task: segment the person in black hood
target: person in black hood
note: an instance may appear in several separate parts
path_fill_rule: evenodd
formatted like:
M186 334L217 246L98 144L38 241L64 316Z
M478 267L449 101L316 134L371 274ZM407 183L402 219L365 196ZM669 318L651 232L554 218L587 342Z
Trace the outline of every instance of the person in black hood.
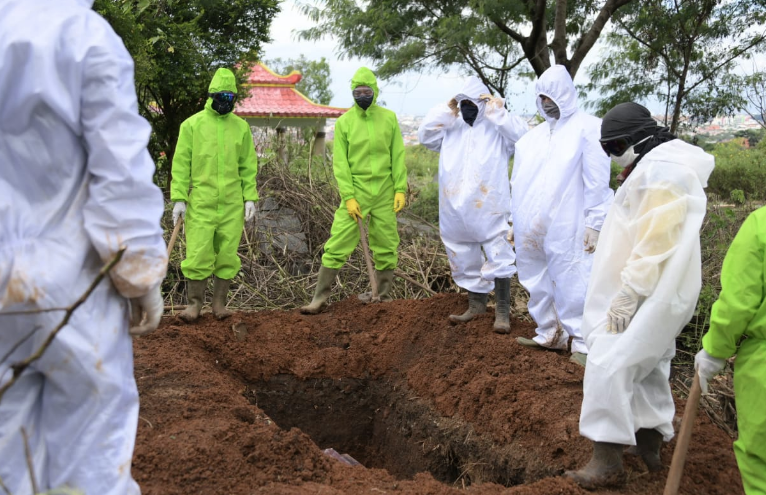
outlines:
M618 104L607 113L602 120L600 143L605 152L614 162L623 167L623 171L618 175L617 180L622 183L630 174L638 162L650 151L661 144L677 138L665 127L660 127L652 117L648 109L639 104L632 102Z

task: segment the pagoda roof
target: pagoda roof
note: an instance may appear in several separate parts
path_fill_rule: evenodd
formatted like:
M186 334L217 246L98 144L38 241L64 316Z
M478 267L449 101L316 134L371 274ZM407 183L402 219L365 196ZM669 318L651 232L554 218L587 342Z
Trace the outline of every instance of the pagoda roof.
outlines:
M294 71L287 75L277 75L262 63L257 63L252 69L244 86L248 88L250 95L236 103L234 114L244 118L250 117L269 118L337 118L349 109L317 104L298 91L294 86L303 78L299 72Z

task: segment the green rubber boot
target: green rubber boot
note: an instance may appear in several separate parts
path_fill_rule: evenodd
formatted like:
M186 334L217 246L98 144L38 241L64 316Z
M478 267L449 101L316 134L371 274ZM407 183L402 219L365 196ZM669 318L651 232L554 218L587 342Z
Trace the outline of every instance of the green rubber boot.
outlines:
M449 315L449 321L461 323L470 321L472 319L477 315L486 313L487 299L488 301L488 294L476 293L468 291L469 308L461 315Z
M212 305L213 314L217 320L221 320L225 319L233 315L233 312L226 308L227 305L228 293L231 282L231 280L224 280L214 276L214 281Z
M375 275L380 302L389 302L393 300L393 298L390 294L393 286L394 270L376 270ZM358 295L358 299L364 303L370 303L372 300L372 292L370 291Z
M626 475L623 466L623 445L604 442L593 442L593 456L587 465L583 468L577 471L567 471L564 475L574 481L583 488L590 490L598 488L619 486L624 484L626 480Z
M494 332L501 334L510 334L510 278L499 278L495 280L495 296L496 302L495 321L493 327Z
M321 265L318 275L317 283L314 295L310 304L300 308L300 312L304 314L319 314L327 305L327 301L330 296L333 283L340 269L331 269Z
M207 279L201 280L187 280L187 308L179 314L180 318L187 323L191 323L197 320L203 307L205 291L207 284Z

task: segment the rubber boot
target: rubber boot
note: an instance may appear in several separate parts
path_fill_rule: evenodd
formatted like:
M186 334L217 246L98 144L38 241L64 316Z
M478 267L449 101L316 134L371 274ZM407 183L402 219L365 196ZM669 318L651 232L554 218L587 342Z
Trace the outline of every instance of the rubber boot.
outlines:
M184 321L188 323L196 321L202 309L204 301L205 290L207 286L207 279L201 280L187 280L187 308L178 315Z
M625 483L626 479L626 475L623 467L623 445L613 443L601 442L593 442L593 456L587 465L583 468L577 471L569 471L565 472L565 476L571 479L583 488L591 490L596 488L605 487L619 486Z
M494 332L501 334L510 334L510 278L497 278L495 281L495 296L496 302L495 321L493 327Z
M232 280L224 280L214 276L214 281L212 305L213 314L217 320L221 320L225 319L233 315L233 312L226 308L229 288Z
M393 300L393 298L390 293L393 286L394 270L376 270L375 276L380 302L389 302ZM370 291L358 295L358 299L364 303L370 303L372 300L372 292Z
M318 275L318 279L314 295L310 304L300 308L300 312L304 314L319 314L327 305L327 301L330 296L333 283L340 269L331 269L321 265Z
M449 320L453 322L467 322L477 315L486 313L488 294L477 293L468 291L469 308L461 315L450 315Z
M660 456L660 450L662 445L663 437L659 430L642 428L636 432L636 446L635 453L641 457L650 472L655 472L663 469L663 465Z

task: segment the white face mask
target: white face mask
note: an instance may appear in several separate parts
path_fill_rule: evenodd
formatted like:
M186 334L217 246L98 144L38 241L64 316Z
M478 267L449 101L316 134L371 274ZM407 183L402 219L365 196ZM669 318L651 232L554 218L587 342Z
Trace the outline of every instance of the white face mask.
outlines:
M620 156L610 155L611 159L621 167L624 168L630 166L638 158L638 154L635 153L635 146L636 146L650 139L653 136L648 136L634 145L629 148Z

